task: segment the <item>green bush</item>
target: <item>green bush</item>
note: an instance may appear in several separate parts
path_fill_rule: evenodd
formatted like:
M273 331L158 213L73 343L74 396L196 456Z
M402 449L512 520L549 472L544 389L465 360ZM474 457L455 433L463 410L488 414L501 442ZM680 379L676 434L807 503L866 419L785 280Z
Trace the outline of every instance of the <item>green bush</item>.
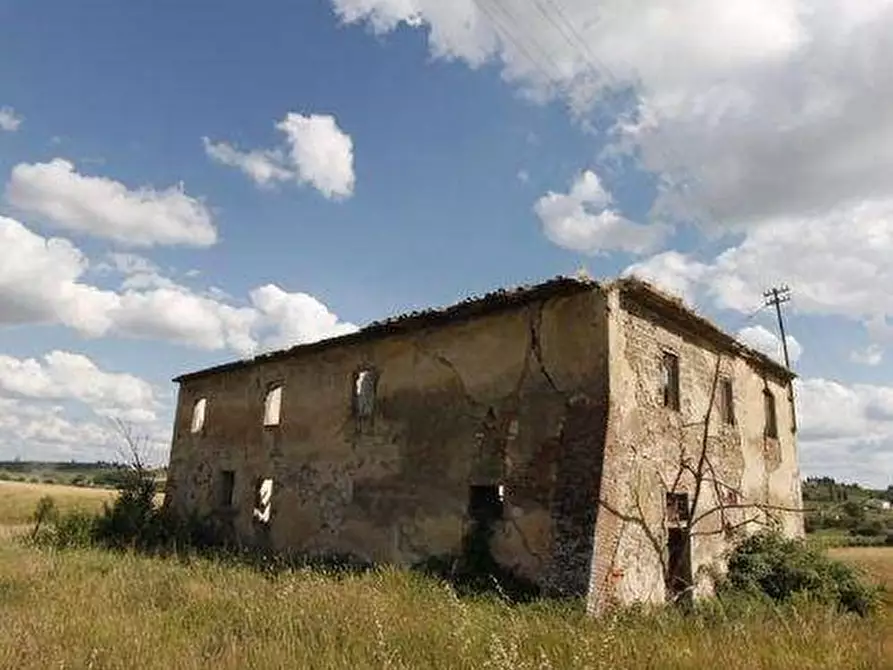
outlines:
M160 539L159 511L155 507L154 502L155 488L154 481L139 471L131 471L121 484L118 496L111 505L106 502L102 513L96 521L95 538L100 543L119 548L137 546L141 547L156 544Z
M162 551L181 547L200 548L219 547L226 532L211 520L196 517L180 518L155 506L156 484L151 474L143 468L120 471L118 495L111 504L106 503L98 515L80 511L59 514L51 497L46 496L40 500L34 514L35 526L31 537L37 543L60 548L80 547L93 545L116 549L137 549L147 551Z
M47 540L56 548L62 549L69 548L79 548L91 546L95 541L97 518L95 514L80 510L74 510L58 517Z
M745 594L783 602L806 597L834 606L844 611L865 615L872 611L879 603L879 589L866 583L855 568L831 559L819 550L810 547L803 541L785 538L778 533L766 532L750 536L735 548L729 559L727 575L720 587L720 594Z
M884 535L884 526L881 520L875 519L876 520L864 521L862 522L850 530L850 534L859 536L868 537L880 536Z
M46 495L39 500L32 518L35 524L31 534L31 540L38 544L48 545L57 548L85 547L93 543L97 518L94 514L78 510L65 513L60 513L52 496Z

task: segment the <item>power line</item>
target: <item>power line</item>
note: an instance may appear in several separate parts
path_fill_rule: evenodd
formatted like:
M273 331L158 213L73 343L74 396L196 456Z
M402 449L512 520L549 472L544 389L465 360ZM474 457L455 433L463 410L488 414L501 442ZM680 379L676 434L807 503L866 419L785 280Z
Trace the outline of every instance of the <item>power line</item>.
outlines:
M604 81L611 87L618 90L622 88L622 83L599 58L579 30L570 19L558 0L543 0L553 12L551 14L539 0L530 0L535 8L556 28L563 39L581 58L584 68L588 70L595 82ZM672 148L659 145L653 149L667 163L667 173L674 166L683 166L684 162L678 159L678 155ZM719 219L712 205L704 201L702 208L705 214L715 220ZM685 170L684 178L690 181L701 181L691 170ZM507 12L504 6L497 0L492 1ZM479 0L474 0L476 4L480 5Z
M488 18L498 35L513 45L530 63L536 69L542 74L547 84L552 84L553 74L549 73L539 60L535 58L527 48L508 27L507 23L500 19L488 5L488 0L473 0L474 5ZM551 62L557 72L558 67L551 54L531 38L531 42L536 45L537 49L545 58ZM514 16L495 0L493 4L501 10L502 14L507 17L510 22ZM514 21L520 28L520 24L515 17Z

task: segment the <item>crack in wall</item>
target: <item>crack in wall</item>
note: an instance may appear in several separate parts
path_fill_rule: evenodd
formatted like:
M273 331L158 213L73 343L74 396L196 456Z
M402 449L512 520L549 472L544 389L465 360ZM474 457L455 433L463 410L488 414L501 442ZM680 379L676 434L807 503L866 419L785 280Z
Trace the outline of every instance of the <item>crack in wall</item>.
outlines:
M537 304L534 314L530 315L529 322L530 342L529 351L533 353L542 374L548 383L555 392L563 397L567 395L556 384L545 363L543 355L540 333L545 305L545 301Z

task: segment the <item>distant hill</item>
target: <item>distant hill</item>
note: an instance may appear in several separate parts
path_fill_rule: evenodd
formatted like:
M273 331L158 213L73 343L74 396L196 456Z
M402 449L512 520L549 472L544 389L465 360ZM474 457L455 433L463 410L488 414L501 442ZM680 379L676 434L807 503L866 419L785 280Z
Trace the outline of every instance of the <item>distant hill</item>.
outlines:
M53 484L103 488L116 488L124 479L125 474L129 468L127 464L101 461L91 462L53 462L13 460L15 461L0 461L0 480ZM152 471L160 485L166 477L166 468L157 468Z

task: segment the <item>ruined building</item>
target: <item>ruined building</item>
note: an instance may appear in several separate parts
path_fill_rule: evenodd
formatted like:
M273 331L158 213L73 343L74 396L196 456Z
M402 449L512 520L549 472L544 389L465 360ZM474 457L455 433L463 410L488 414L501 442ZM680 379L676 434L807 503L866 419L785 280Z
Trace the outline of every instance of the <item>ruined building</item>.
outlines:
M371 561L409 565L429 557L458 553L470 528L489 525L491 555L502 565L539 584L547 593L586 596L591 611L630 601L661 601L683 593L709 593L711 570L737 536L771 523L790 535L802 535L801 499L790 371L744 345L669 296L636 279L606 283L560 277L532 287L497 292L443 309L420 312L371 325L354 333L181 376L166 499L174 511L212 515L227 527L236 541L284 552L355 555Z

